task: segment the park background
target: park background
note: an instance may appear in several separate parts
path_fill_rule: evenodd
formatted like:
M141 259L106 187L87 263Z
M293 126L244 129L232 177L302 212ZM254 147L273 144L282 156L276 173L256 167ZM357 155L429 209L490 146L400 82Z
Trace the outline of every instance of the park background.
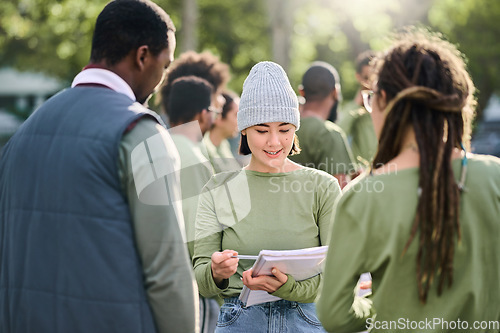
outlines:
M476 133L481 130L486 106L490 109L499 103L500 87L500 0L238 0L156 0L155 2L168 12L177 28L177 42L176 57L186 50L210 51L230 66L232 77L229 88L240 94L243 82L251 67L259 61L272 60L282 65L289 75L292 85L296 90L302 75L312 61L321 60L330 63L337 68L340 74L344 101L352 99L357 89L354 61L358 53L368 49L380 51L388 46L390 34L408 25L421 25L441 33L466 55L469 70L478 89L476 96L478 101ZM68 87L73 77L88 63L94 21L108 0L8 0L0 2L0 68L16 73L37 73L47 78L44 85L46 89L56 80L61 88ZM22 104L18 96L8 96L1 91L12 91L14 83L8 76L0 76L0 110L22 121L47 97L55 92L44 91L36 96L22 96ZM484 142L500 152L500 115Z

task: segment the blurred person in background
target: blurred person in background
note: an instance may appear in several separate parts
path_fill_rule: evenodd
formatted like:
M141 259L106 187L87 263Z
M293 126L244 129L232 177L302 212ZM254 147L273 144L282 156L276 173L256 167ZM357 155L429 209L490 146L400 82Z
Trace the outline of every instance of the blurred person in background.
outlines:
M239 98L234 92L226 91L222 93L225 101L220 114L216 116L213 124L210 130L206 132L203 139L203 143L206 149L209 158L214 168L216 173L241 169L240 165L237 161L231 150L230 142L227 140L235 137L239 134L237 124L237 117Z
M305 101L301 108L301 127L297 134L301 147L301 153L290 157L293 161L303 165L325 171L336 177L342 189L357 172L357 165L354 160L351 150L343 130L329 119L331 114L335 114L339 103L340 84L336 78L338 74L334 67L326 62L313 62L303 76L299 91Z
M207 80L197 76L190 75L179 77L173 81L170 89L171 93L169 99L162 99L162 103L168 101L168 105L163 104L163 109L167 110L167 115L170 121L171 127L169 131L179 153L181 162L180 176L182 197L182 209L184 217L189 253L192 259L194 251L195 220L197 211L198 199L203 187L214 173L213 167L207 157L205 146L201 144L204 135L212 126L216 118L223 113L214 106L215 95L213 87ZM216 300L199 296L200 314L199 328L201 333L208 333L214 331L219 310L219 305Z
M174 61L167 71L166 77L161 89L161 103L163 107L163 111L168 114L169 99L171 95L171 90L173 82L178 78L191 75L203 78L211 84L214 90L215 97L212 104L218 109L222 108L225 102L222 93L230 79L230 74L228 65L220 61L218 57L207 51L200 53L192 51L188 51L181 54L179 58Z
M356 62L356 79L359 84L359 88L353 100L344 106L342 111L343 115L338 124L345 132L356 162L361 164L364 168L368 167L375 154L378 144L377 138L375 134L373 124L369 113L365 108L363 104L363 97L361 91L365 89L371 89L370 85L373 68L372 60L375 56L375 52L368 50L358 55Z
M215 118L222 112L212 107L213 87L209 82L199 77L193 75L180 77L174 81L171 88L172 94L168 101L167 114L171 123L170 133L179 153L181 164L180 174L182 195L182 206L185 223L190 257L193 253L194 226L198 197L203 187L214 173L213 167L206 157L207 153L203 151L201 143L203 136L211 127Z

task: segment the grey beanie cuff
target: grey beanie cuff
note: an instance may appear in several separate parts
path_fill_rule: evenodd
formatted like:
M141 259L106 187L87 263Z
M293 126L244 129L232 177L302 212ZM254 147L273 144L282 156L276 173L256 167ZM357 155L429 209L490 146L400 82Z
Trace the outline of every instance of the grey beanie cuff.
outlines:
M297 109L289 107L271 107L252 107L241 110L238 111L238 130L241 131L249 127L260 124L264 123L273 122L277 122L288 123L293 124L297 131L300 125L300 114L298 108Z
M294 125L298 131L300 124L300 115L298 107L298 100L296 95L292 88L285 72L281 66L275 63L266 61L256 64L251 70L244 83L239 105L239 110L237 114L238 126L238 130L241 131L249 127L259 124L271 122L286 122Z

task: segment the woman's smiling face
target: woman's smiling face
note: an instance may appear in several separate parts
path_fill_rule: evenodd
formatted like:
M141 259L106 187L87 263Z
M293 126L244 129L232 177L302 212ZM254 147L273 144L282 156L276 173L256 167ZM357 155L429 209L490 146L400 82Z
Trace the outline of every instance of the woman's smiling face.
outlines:
M242 131L242 134L247 136L248 147L252 153L251 160L249 166L252 170L263 172L278 172L282 169L287 158L293 146L295 131L295 126L289 123L272 122L252 126Z

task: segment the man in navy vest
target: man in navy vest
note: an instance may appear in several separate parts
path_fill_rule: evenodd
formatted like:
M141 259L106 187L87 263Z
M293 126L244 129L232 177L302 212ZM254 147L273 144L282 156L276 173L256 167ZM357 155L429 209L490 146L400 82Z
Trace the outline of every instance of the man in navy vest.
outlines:
M179 157L171 138L156 115L142 106L163 78L164 71L173 59L175 47L175 28L167 14L150 0L117 0L109 3L97 18L92 44L90 64L74 79L71 89L62 91L36 110L9 141L0 162L0 332L196 332L198 314L197 291L184 239L178 182Z

